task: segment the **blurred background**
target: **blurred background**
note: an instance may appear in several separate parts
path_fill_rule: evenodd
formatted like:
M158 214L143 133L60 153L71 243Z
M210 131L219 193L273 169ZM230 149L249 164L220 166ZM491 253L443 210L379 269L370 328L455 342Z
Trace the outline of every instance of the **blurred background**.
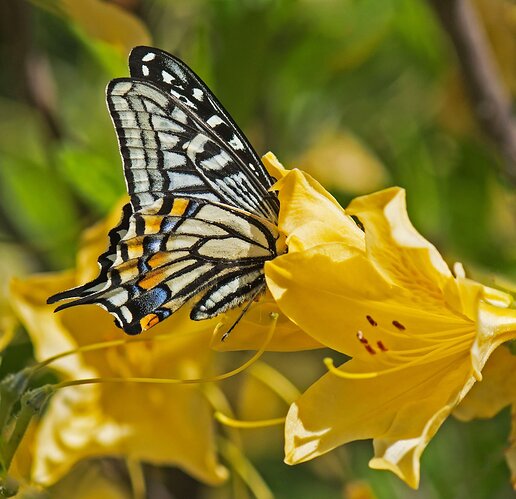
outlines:
M407 189L409 215L417 229L437 246L449 263L462 260L469 275L510 290L516 275L516 218L515 163L503 140L488 132L475 84L463 63L467 64L467 48L458 58L446 27L440 22L435 9L442 14L443 1L407 0L2 0L0 10L0 311L7 310L6 284L10 276L72 267L81 231L105 215L125 191L117 143L104 100L104 89L109 79L127 75L127 54L134 45L152 44L180 57L203 78L247 135L259 154L272 150L286 167L299 167L311 173L330 190L344 207L354 196L397 184ZM249 436L249 456L278 498L375 498L512 498L504 454L510 422L509 410L491 420L462 424L450 419L430 444L422 460L421 490L414 492L389 473L368 470L371 443L358 442L314 462L291 468L282 463L282 437L278 431L267 445L258 445L264 439ZM508 106L516 88L516 4L509 0L476 0L471 2L486 40L491 74L502 90ZM165 472L177 497L231 497L228 487L211 491L178 471ZM9 347L0 375L25 364L32 353L27 338L22 336ZM180 493L177 484L184 484L189 492ZM281 363L281 357L270 355L271 361ZM150 477L164 470L149 470Z

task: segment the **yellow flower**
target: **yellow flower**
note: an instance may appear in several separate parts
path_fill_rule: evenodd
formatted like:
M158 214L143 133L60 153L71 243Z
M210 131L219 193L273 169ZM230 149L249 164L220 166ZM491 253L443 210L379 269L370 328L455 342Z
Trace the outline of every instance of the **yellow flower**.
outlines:
M30 482L30 471L33 459L34 441L36 426L33 422L29 427L15 455L8 474L17 481L19 488L16 497L25 498L51 497L55 499L63 499L72 497L76 499L91 499L100 497L104 499L128 499L134 496L127 489L126 485L112 477L108 478L99 463L89 461L80 464L56 483L47 489Z
M52 398L43 416L35 437L32 470L32 480L48 486L58 480L78 461L92 456L120 456L156 464L177 465L198 479L211 484L219 483L225 479L227 472L217 461L212 411L200 385L163 385L124 383L104 383L62 388ZM93 277L97 271L96 258L102 251L107 231L121 211L116 207L110 219L89 231L79 255L77 271L34 276L12 282L11 301L32 339L37 360L42 360L68 350L103 341L120 339L120 331L113 323L110 315L97 306L86 306L54 315L53 306L46 306L47 296ZM60 372L64 380L95 377L117 377L197 378L209 373L211 356L209 343L216 321L192 322L185 309L154 329L154 341L129 343L121 346L72 355L52 363ZM159 336L172 330L181 333L159 341Z
M353 358L338 369L334 368L310 387L290 408L286 423L286 463L295 464L311 459L353 440L373 438L375 454L369 465L374 468L391 470L413 487L418 485L420 455L443 421L471 388L492 351L503 342L516 336L516 310L508 308L511 301L509 295L485 287L464 277L460 265L455 278L436 249L413 228L406 213L405 192L397 187L355 199L345 212L317 182L299 171L280 172L282 177L277 184L281 205L280 228L285 234L289 251L266 264L265 271L268 286L281 312L318 342ZM364 230L349 215L356 216Z
M516 357L506 348L500 348L495 351L486 364L483 373L484 377L482 381L474 386L454 412L454 416L463 421L469 421L476 418L491 418L506 406L511 405L512 413L512 425L510 437L510 446L506 451L507 461L512 474L512 484L516 490Z

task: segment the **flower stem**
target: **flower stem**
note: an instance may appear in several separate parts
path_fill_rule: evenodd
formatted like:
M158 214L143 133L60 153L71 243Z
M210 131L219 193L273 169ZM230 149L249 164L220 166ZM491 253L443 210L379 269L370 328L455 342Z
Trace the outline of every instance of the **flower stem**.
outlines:
M244 456L238 448L233 445L230 441L221 438L219 441L219 446L221 454L231 465L236 474L241 477L241 478L257 499L272 499L273 495L261 476L251 464Z
M50 384L30 391L22 395L21 404L21 408L17 416L12 430L8 439L2 447L1 452L1 458L3 471L7 472L10 466L13 457L20 444L23 437L33 416L38 413L41 408L48 397L54 390Z
M296 386L291 383L286 377L271 366L263 362L256 362L248 371L248 373L260 381L279 396L285 403L289 405L297 399L300 395L300 393Z
M24 369L17 373L6 376L0 384L0 430L2 433L2 441L4 438L4 432L9 422L13 406L21 397L28 383L30 369Z

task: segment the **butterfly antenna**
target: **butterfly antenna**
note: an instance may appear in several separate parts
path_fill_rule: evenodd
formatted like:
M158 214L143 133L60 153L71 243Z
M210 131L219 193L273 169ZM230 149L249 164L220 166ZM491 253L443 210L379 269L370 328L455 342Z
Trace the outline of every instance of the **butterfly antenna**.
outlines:
M262 292L265 287L265 282L257 290L253 295L241 312L236 320L227 331L223 334L221 338L221 342L225 341L233 330L239 323L249 309L251 305L259 294Z

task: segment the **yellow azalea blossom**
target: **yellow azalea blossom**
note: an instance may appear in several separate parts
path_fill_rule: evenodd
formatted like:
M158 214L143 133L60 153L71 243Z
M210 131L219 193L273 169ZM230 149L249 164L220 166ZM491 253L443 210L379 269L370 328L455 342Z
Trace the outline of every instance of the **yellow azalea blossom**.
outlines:
M119 456L161 465L176 465L198 479L210 484L218 484L226 478L227 472L217 461L212 411L200 385L162 385L127 383L104 383L62 388L51 399L35 435L32 468L32 481L46 485L56 482L78 461L95 456ZM121 334L108 313L96 306L85 306L55 314L52 306L46 305L46 299L52 294L89 279L97 273L96 257L103 251L108 230L120 214L119 206L109 219L88 232L79 255L77 271L34 276L12 282L11 301L32 339L37 360L42 361L61 352L99 342L121 339ZM211 358L209 343L216 321L192 322L186 308L152 330L155 341L137 342L96 351L84 352L63 358L51 365L59 370L64 380L97 377L116 377L198 378L210 374ZM160 335L176 331L180 333L158 342Z
M33 422L29 427L15 455L8 474L17 481L19 487L17 497L35 499L39 498L66 499L72 497L76 499L92 499L96 498L109 499L129 499L134 496L127 490L127 486L119 481L115 481L113 477L108 478L98 463L89 461L81 463L59 481L47 489L31 483L30 477L33 458L34 440L37 425Z
M413 228L407 216L404 190L392 188L355 199L345 211L315 180L298 170L284 171L276 164L281 177L277 185L281 207L279 222L290 251L265 264L265 272L268 286L280 310L294 323L320 343L351 357L350 361L319 379L290 407L285 428L286 463L295 464L314 458L350 441L373 438L375 456L369 464L374 468L391 470L413 487L418 487L420 455L441 424L480 377L482 368L492 351L503 342L516 337L516 310L508 308L512 297L465 278L459 265L454 276L436 249ZM364 231L350 216L357 217Z
M513 486L516 490L516 355L512 354L507 348L500 348L495 351L486 364L483 373L483 380L474 386L454 412L454 416L463 421L469 421L476 418L491 418L506 406L510 405L512 413L512 425L510 437L510 445L506 452L507 461L512 474L511 478Z

